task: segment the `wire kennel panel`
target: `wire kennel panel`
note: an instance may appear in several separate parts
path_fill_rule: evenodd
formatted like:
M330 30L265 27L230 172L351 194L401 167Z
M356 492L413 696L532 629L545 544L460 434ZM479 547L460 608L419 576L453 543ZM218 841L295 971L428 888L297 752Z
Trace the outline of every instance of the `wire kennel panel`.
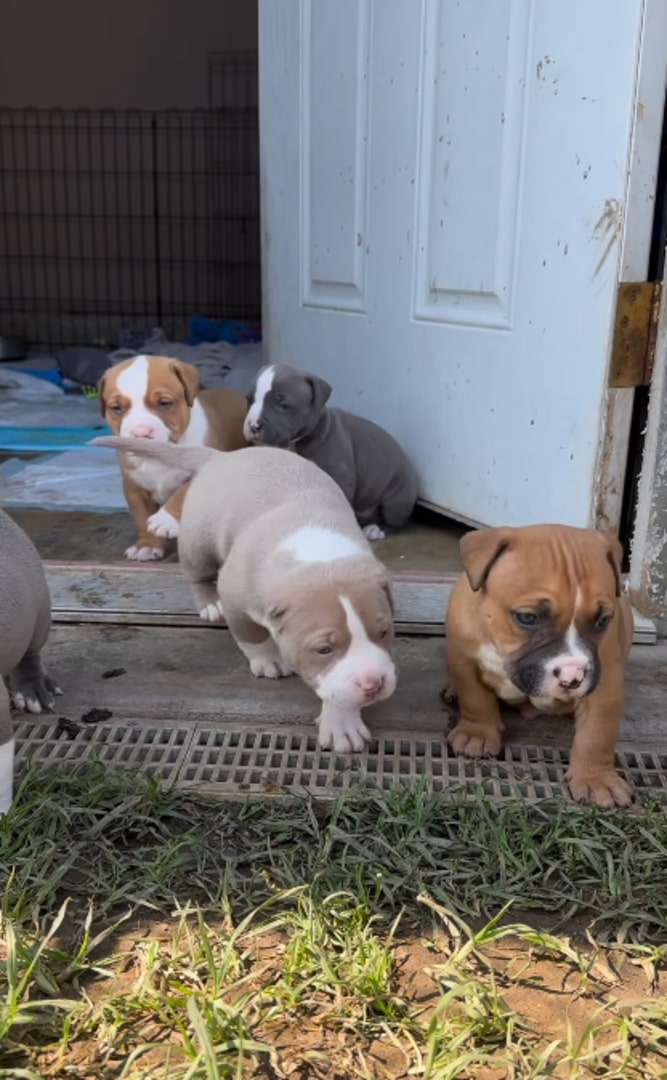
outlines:
M169 338L185 338L190 315L256 319L260 317L258 137L256 110L230 108L151 112L138 110L0 109L0 334L23 336L33 347L50 349L72 344L114 345L122 328L162 326Z

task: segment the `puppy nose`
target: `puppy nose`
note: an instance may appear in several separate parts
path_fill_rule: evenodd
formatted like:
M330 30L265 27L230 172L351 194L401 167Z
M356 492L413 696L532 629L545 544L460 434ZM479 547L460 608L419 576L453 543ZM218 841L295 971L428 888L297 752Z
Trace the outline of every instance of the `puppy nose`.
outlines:
M572 690L576 689L580 686L584 679L576 679L576 678L566 682L559 679L559 686L564 689L568 690Z
M558 681L559 686L564 689L571 690L577 689L583 682L588 670L587 665L574 661L565 663L553 668L553 675Z
M147 438L149 439L154 438L154 429L148 425L139 423L133 426L130 430L130 434L132 437L143 438Z
M249 423L250 430L253 434L257 434L261 429L262 425L260 421L253 421Z
M374 694L380 692L384 685L384 676L380 675L368 675L360 677L355 680L357 687L366 694Z

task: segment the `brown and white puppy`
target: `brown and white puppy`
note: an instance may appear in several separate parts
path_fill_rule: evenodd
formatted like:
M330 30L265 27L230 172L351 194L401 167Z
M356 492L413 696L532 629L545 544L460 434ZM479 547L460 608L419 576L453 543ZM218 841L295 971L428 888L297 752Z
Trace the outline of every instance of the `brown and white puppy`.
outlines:
M247 405L244 395L236 390L220 388L207 390L199 390L199 371L195 366L167 357L141 355L119 363L104 373L99 385L101 413L115 434L165 443L178 443L191 446L209 446L222 450L233 450L247 445L242 431ZM186 485L169 494L149 459L131 461L122 452L118 455L123 477L124 493L137 530L137 540L125 553L128 559L142 561L160 559L164 556L167 540L177 536Z
M93 441L152 462L166 490L176 490L183 482L190 485L184 502L178 541L180 565L193 590L201 618L217 622L223 613L229 629L256 677L275 678L297 673L323 701L319 721L319 744L340 752L360 751L371 736L361 717L361 708L391 696L397 683L393 655L393 620L391 589L386 570L374 556L346 498L336 482L314 464L286 450L271 448L246 448L233 453L154 444L145 441L104 437Z
M614 757L624 708L624 666L634 637L631 609L620 591L621 544L601 532L556 525L538 525L519 528L498 528L469 533L460 541L464 572L452 592L446 617L448 682L442 693L445 700L458 698L460 719L448 737L454 751L473 757L498 754L503 730L499 702L520 708L524 715L573 715L575 732L567 779L573 798L607 807L631 803L631 788L615 772Z

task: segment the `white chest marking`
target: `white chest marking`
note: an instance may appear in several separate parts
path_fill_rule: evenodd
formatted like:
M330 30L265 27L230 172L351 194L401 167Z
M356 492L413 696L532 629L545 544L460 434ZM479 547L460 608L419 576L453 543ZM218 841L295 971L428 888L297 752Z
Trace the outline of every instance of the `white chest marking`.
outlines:
M179 444L194 446L205 446L208 435L209 426L206 414L199 400L195 399L192 406L189 423L187 428L178 440Z
M136 455L129 453L129 463L131 470L131 479L138 485L151 492L161 506L174 491L174 486L165 475L164 465L149 459L141 459Z
M487 683L500 698L509 704L526 700L526 695L513 684L506 674L504 662L494 645L486 644L481 647L478 656L478 661L481 672Z
M314 525L307 525L288 535L279 546L277 550L287 552L301 563L329 563L342 559L366 554L365 548L355 540L332 529Z

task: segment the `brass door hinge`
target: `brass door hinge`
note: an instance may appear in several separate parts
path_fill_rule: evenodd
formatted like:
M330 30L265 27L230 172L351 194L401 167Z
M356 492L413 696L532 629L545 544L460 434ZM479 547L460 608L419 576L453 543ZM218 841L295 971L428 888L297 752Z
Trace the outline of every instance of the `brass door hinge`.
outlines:
M656 337L662 287L661 282L624 282L619 285L609 379L609 387L631 387L646 386L650 384L655 357Z

